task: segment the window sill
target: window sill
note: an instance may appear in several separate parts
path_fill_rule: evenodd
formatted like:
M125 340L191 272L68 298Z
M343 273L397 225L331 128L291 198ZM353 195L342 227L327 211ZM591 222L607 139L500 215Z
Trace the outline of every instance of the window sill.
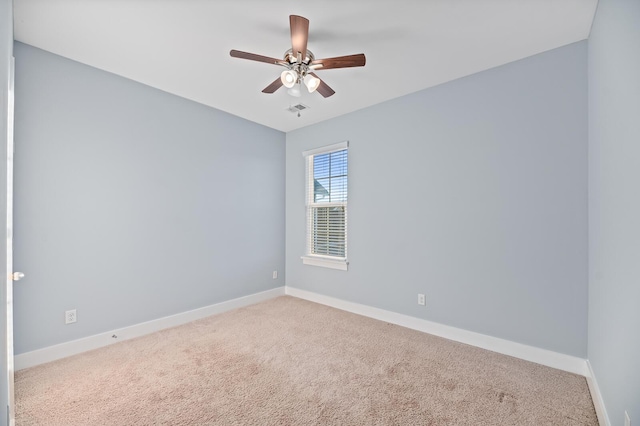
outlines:
M348 270L348 263L347 259L343 258L334 258L321 256L307 255L302 257L303 264L341 270Z

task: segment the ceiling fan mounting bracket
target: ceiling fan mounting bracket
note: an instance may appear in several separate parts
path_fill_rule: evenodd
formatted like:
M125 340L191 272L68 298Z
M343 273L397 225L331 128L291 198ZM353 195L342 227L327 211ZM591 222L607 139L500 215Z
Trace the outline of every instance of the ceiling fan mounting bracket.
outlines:
M291 64L298 63L303 63L306 65L308 65L315 60L315 56L311 51L307 49L304 61L301 57L300 51L295 56L293 53L293 49L289 48L284 54L283 57L284 61Z
M301 79L305 77L309 72L311 68L309 64L315 60L314 54L309 50L307 50L304 60L302 60L300 52L296 55L294 55L292 49L289 49L284 53L283 58L285 63L282 65L291 70L295 71Z

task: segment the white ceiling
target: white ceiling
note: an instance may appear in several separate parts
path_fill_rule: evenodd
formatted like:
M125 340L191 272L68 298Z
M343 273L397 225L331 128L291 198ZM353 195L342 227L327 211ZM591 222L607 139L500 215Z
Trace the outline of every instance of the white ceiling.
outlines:
M404 0L400 1L344 0L14 0L15 39L88 65L99 68L282 131L288 131L545 51L588 38L598 0ZM279 58L290 48L289 14L302 15L310 20L309 47L317 59L365 52L367 59L366 67L318 71L318 75L337 92L327 99L316 93L303 93L301 98L292 98L283 87L271 96L260 91L280 75L282 68L269 64L231 58L228 52L233 49ZM298 118L285 108L298 103L311 107Z

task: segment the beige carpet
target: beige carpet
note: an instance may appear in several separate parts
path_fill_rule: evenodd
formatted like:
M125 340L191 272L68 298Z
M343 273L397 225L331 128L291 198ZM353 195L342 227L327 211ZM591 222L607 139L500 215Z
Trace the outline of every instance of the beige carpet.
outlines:
M585 379L579 376L290 297L285 296L79 355L17 372L15 378L17 425L317 425L597 425L597 419Z

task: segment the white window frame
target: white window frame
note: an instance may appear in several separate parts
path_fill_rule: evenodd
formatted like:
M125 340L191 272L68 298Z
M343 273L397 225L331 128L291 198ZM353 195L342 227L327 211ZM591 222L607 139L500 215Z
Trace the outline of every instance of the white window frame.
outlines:
M302 258L303 264L348 271L347 249L347 237L348 225L347 202L331 203L314 203L313 198L314 179L313 170L313 159L315 155L325 154L348 149L349 143L347 140L339 143L302 152L305 161L306 177L305 182L306 186L305 190L306 222L306 251ZM335 206L342 206L345 211L345 257L340 257L316 254L312 253L313 247L313 232L310 215L314 206L328 207ZM348 185L348 170L347 172L347 187ZM348 161L348 152L347 154L347 163Z

